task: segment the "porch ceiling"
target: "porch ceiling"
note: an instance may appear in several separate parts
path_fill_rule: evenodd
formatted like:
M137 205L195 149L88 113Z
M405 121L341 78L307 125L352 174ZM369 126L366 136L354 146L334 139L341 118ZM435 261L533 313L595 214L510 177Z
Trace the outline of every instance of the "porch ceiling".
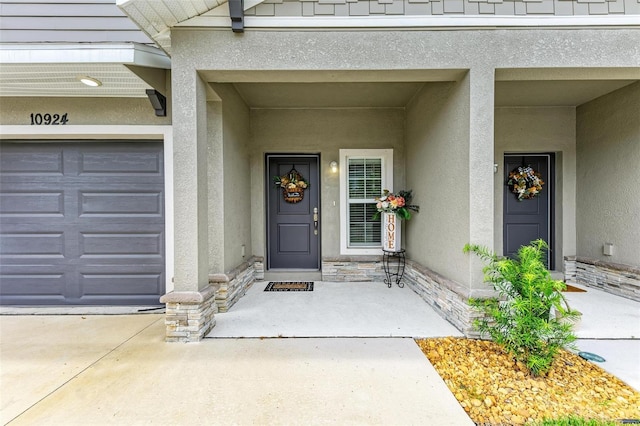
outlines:
M528 106L578 106L632 83L637 80L583 80L577 81L556 80L552 81L497 81L495 88L495 107Z
M379 82L298 83L235 83L234 85L247 104L252 108L404 108L426 82ZM495 89L495 107L569 106L574 107L633 83L638 80L584 80L582 81L497 81Z
M404 107L425 83L418 82L357 83L346 83L236 83L235 87L248 105L253 108L385 108Z

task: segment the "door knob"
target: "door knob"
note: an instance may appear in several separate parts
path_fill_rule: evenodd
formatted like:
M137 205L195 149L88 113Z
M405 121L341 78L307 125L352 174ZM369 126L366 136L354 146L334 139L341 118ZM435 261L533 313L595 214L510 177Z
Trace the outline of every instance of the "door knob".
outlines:
M314 207L313 212L314 230L314 235L318 235L318 223L319 219L318 214L318 208L316 207Z

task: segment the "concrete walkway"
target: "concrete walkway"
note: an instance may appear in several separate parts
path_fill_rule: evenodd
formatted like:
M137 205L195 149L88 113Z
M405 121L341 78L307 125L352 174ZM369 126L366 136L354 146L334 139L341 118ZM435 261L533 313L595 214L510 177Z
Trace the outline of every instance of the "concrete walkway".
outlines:
M471 421L413 340L408 338L209 339L193 344L167 343L163 341L164 326L162 314L112 316L93 315L37 316L0 316L0 421L14 425L188 424L245 425L297 424L303 425L326 424L404 424L473 425Z

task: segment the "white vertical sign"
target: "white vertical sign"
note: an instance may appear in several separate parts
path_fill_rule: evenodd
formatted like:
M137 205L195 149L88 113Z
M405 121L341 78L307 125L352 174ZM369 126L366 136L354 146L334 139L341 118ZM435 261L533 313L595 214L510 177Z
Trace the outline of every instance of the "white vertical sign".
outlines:
M401 222L395 214L383 213L383 250L396 252L401 250Z

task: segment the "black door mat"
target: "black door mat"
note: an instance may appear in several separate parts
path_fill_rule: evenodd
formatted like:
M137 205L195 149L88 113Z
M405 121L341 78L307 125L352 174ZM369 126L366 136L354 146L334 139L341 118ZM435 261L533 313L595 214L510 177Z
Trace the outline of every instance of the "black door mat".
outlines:
M297 282L294 281L290 282L269 282L264 291L313 291L314 282Z

